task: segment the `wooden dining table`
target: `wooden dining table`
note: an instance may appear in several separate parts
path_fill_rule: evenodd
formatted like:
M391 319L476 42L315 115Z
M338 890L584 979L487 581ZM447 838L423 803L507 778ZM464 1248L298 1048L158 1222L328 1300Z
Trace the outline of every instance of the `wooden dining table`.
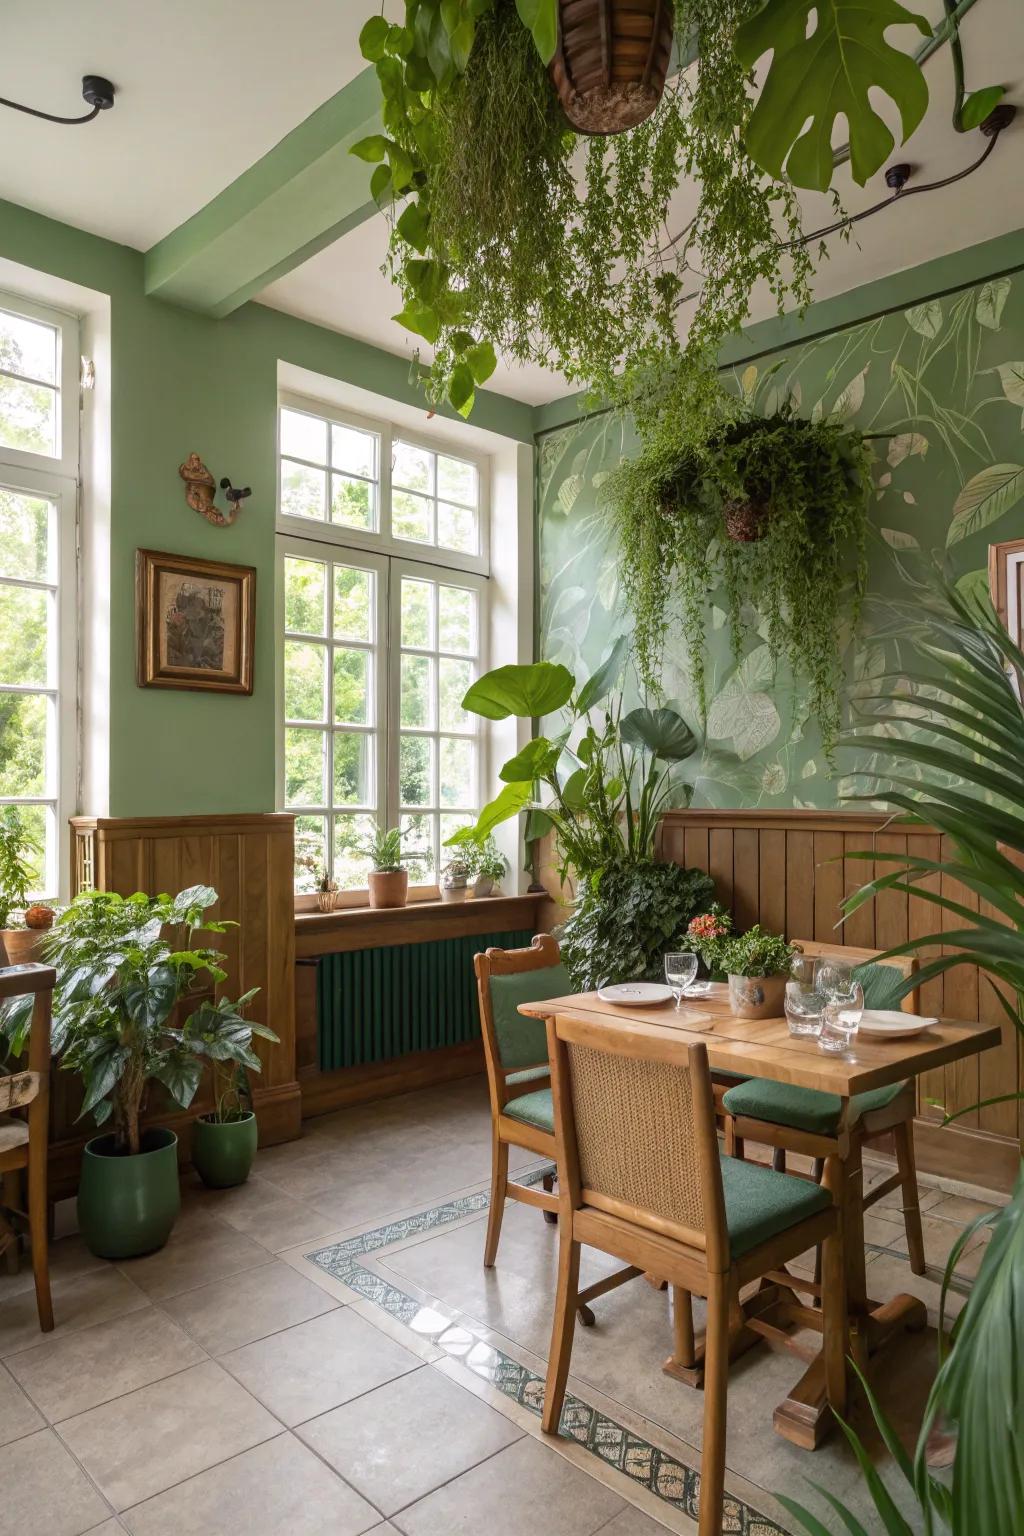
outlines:
M785 1018L741 1019L731 1012L726 984L716 984L708 993L681 1006L629 1007L603 1002L595 991L521 1004L519 1012L542 1020L554 1016L581 1017L599 1025L602 1020L639 1037L680 1036L705 1043L711 1070L768 1079L837 1095L841 1101L836 1157L827 1159L823 1179L843 1210L843 1236L852 1356L862 1368L896 1331L925 1327L928 1312L920 1298L904 1293L882 1302L868 1297L863 1222L863 1172L859 1151L844 1129L849 1123L849 1100L858 1094L893 1084L1000 1045L1000 1026L942 1018L917 1035L888 1039L858 1033L850 1049L839 1055L824 1054L814 1037L790 1035ZM824 1365L820 1349L811 1349L804 1375L774 1413L775 1430L798 1445L812 1449L824 1438L832 1422L825 1397ZM753 1301L764 1333L771 1338L773 1314L779 1338L795 1324L821 1332L820 1308L795 1305L792 1294L786 1300L777 1290L764 1292Z

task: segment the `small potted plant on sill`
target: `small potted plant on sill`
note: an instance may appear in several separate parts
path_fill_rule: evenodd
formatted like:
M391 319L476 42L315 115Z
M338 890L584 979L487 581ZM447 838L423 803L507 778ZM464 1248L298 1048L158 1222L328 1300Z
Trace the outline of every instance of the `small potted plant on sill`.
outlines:
M718 961L728 980L730 1008L737 1017L751 1019L782 1016L786 983L794 950L784 937L766 932L757 924L744 933L724 940L718 953Z
M38 960L41 935L53 924L54 912L48 904L30 903L28 894L34 875L28 856L41 856L42 850L26 829L20 812L16 806L6 806L0 813L0 964L26 964ZM23 926L12 926L15 915L20 912Z
M316 893L318 909L322 912L328 913L334 910L337 904L338 892L337 882L329 874L326 867L321 867L317 877Z
M80 1118L91 1113L99 1127L112 1120L113 1130L93 1138L85 1145L78 1195L78 1223L87 1247L100 1258L125 1259L157 1250L170 1236L180 1205L176 1134L166 1127L141 1128L140 1120L149 1084L158 1081L182 1110L192 1103L206 1062L235 1062L260 1069L251 1045L253 1034L277 1039L265 1026L244 1020L239 1012L254 994L250 991L236 1002L206 998L180 1023L173 1017L177 1005L199 990L226 980L219 950L190 947L195 933L222 933L230 924L205 917L218 898L213 888L196 885L172 897L89 892L79 895L61 915L43 945L44 958L57 969L53 1019L53 1050L62 1067L80 1074L85 1092ZM30 1029L32 996L7 1003L2 1026L15 1056L23 1050Z
M501 894L499 885L509 871L508 861L500 851L493 837L489 836L480 848L473 850L472 865L475 875L473 890L474 898L489 897L495 894Z
M368 874L369 906L375 909L392 909L407 905L409 876L403 857L400 828L378 828L369 840L355 846L354 851L369 858L373 866ZM430 855L415 853L404 855L406 859L428 860Z
M468 885L473 873L473 863L466 856L460 856L449 861L442 869L440 883L441 898L443 902L450 903L465 901L468 895Z

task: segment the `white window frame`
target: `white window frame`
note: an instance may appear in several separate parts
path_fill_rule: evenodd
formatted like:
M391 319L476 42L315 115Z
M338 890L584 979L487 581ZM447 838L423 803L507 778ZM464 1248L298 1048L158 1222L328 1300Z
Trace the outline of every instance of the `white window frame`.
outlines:
M416 433L382 419L363 416L322 401L289 392L279 394L277 438L278 507L276 525L278 532L300 538L388 555L450 570L488 575L490 567L490 479L488 458L452 438ZM280 509L281 462L280 407L303 412L335 424L373 432L379 438L378 529L373 531L283 514ZM396 438L435 454L449 455L474 465L477 471L479 496L478 505L479 553L475 555L394 536L391 529L391 482L393 445ZM285 456L300 463L307 462L289 455Z
M54 593L56 613L47 686L0 684L0 691L43 695L49 700L54 728L49 736L45 786L50 793L34 796L0 796L0 804L53 809L55 841L47 859L44 889L32 893L35 898L67 900L70 894L70 871L66 823L77 803L79 742L77 629L79 542L78 458L79 450L79 325L74 317L0 290L0 310L54 327L57 334L56 380L57 410L57 453L51 456L0 445L0 485L16 493L48 500L55 505L57 570L55 582L4 576L5 584Z

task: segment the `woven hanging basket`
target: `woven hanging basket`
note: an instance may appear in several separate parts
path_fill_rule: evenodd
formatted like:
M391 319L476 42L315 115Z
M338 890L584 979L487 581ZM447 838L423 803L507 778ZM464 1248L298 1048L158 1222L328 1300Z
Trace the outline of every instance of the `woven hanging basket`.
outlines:
M735 500L724 505L723 512L726 533L731 540L744 543L757 541L762 538L766 527L768 509L765 504L749 500Z
M567 118L574 131L591 136L621 133L641 123L653 113L662 95L672 52L673 30L673 0L559 0L559 41L548 70Z

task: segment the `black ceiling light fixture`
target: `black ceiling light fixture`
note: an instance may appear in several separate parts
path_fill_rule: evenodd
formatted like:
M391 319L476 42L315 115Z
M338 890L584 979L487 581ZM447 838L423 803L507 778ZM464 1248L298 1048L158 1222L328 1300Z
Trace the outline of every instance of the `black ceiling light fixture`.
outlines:
M90 74L82 77L82 97L92 110L76 117L56 115L0 96L0 105L52 123L64 125L73 125L91 122L103 111L111 109L114 105L115 89L111 82L104 77Z

